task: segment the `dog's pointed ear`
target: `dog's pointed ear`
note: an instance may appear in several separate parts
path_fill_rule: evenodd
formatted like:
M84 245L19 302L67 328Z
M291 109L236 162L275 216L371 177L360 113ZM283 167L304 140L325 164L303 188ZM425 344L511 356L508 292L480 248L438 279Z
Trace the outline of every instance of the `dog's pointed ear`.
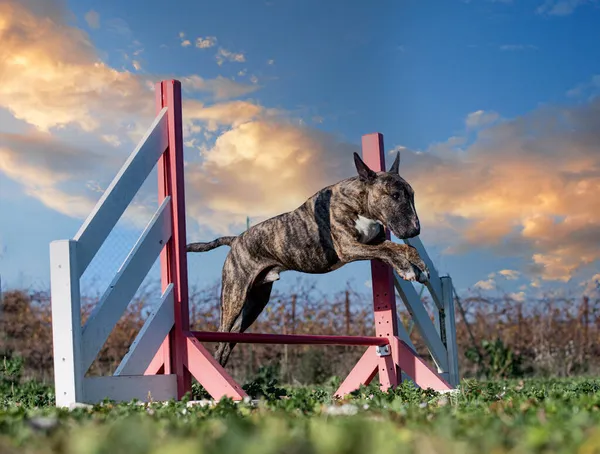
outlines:
M359 176L360 180L368 183L372 183L376 178L376 172L372 171L362 160L358 154L354 151L354 158L355 166Z
M395 159L389 170L389 173L392 173L399 174L400 154L400 151L398 151Z

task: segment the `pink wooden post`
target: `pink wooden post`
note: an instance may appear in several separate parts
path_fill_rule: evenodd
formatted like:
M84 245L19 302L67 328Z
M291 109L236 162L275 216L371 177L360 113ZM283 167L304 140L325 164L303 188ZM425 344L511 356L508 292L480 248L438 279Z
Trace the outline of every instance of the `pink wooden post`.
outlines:
M169 147L158 162L158 175L159 205L165 197L170 196L173 216L172 237L161 253L161 285L163 292L170 283L174 283L175 309L175 325L170 334L168 343L163 344L163 370L165 374L172 373L177 374L177 395L180 400L191 388L191 376L185 365L187 361L187 344L184 332L189 331L189 313L186 244L185 205L185 197L183 173L183 148L182 125L181 82L177 80L168 80L156 84L156 106L158 113L164 106L168 107L168 123Z
M393 271L390 267L378 260L371 260L371 267L375 329L377 337L384 337L390 340L398 335L396 304L393 280ZM397 386L401 379L401 372L392 355L380 356L378 362L373 356L377 351L373 348L367 350L337 391L336 395L344 395L357 388L362 384L367 384L374 378L378 367L381 389L386 390ZM383 135L379 133L374 133L362 136L362 153L365 164L374 171L385 171L385 159L383 139ZM390 240L390 233L386 230L386 238ZM390 352L394 346L390 345Z
M177 396L180 400L187 392L191 391L191 379L192 375L217 399L226 396L239 400L247 396L241 388L214 359L210 352L190 335L186 243L184 170L182 124L181 83L177 80L167 80L156 84L156 106L157 114L164 107L168 108L168 125L169 147L158 162L158 180L159 204L168 196L171 197L173 214L172 237L161 253L161 285L163 293L169 284L173 282L175 301L174 327L145 371L145 375L164 374L175 374L177 378Z
M371 267L375 328L377 336L390 338L398 335L396 304L393 279L393 269L379 260L371 260ZM375 172L385 171L385 155L383 139L383 135L378 132L362 136L362 153L365 164ZM382 356L379 362L379 376L382 389L398 386L401 377L400 370L394 365L391 356ZM386 228L386 238L390 240L390 233Z

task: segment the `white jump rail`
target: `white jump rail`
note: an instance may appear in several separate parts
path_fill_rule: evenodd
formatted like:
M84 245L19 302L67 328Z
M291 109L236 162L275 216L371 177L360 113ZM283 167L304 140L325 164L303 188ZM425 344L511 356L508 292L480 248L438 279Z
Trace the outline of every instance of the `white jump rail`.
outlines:
M219 383L231 395L242 396L243 392L196 339L182 336L187 328L187 265L180 261L185 250L185 231L180 232L184 201L175 171L183 169L183 147L181 137L181 120L180 85L178 81L163 81L157 85L157 115L148 130L115 177L73 239L53 241L50 245L51 291L55 391L57 407L69 407L82 403L94 404L106 399L117 401L162 401L181 398L190 385L189 372L198 379L203 374L208 377L206 388L211 393L209 383ZM157 163L159 163L159 206L83 326L81 322L80 278ZM433 322L412 284L394 275L394 286L409 312L437 367L439 375L453 387L457 387L459 382L452 282L449 276L440 277L420 240L414 238L404 241L416 247L430 270L431 278L426 285L435 304L435 316ZM86 374L153 264L161 255L162 293L160 301L148 317L133 343L112 376L91 377ZM408 331L398 319L398 349L401 341L410 349L415 350ZM159 367L164 367L163 374L155 375ZM165 153L171 148L176 148L178 153Z
M455 312L451 276L440 276L419 237L402 240L417 249L421 258L427 265L430 272L430 278L425 285L429 292L435 305L434 312L434 320L432 321L422 301L414 287L411 283L401 278L394 271L394 284L399 295L411 317L439 372L453 387L458 387L460 380L457 345L456 341Z

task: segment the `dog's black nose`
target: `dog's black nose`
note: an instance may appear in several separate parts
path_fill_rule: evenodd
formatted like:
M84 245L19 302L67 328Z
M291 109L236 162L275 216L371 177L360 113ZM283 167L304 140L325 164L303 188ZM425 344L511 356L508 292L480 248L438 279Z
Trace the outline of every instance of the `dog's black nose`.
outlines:
M417 237L420 233L420 226L415 227L417 228L413 228L408 231L407 238L412 238Z

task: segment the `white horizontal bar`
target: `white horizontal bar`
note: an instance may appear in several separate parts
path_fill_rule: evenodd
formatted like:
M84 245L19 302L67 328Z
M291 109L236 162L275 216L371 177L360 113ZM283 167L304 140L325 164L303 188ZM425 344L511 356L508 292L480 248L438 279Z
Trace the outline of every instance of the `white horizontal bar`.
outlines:
M176 375L171 374L167 375L105 376L85 378L83 383L84 393L84 403L96 404L108 399L117 402L129 402L134 399L137 399L144 402L153 401L168 401L177 397L177 388Z
M84 373L88 370L139 287L166 243L171 238L171 197L166 197L125 260L111 283L90 315L83 329L82 336L82 360Z
M83 274L89 264L152 170L160 157L168 147L167 108L161 110L144 136L119 171L77 233L74 238L79 243L78 250L78 261L80 276Z
M161 300L158 305L150 314L114 374L115 376L122 375L143 375L145 371L174 325L174 295L173 291L174 285L170 283L163 294Z
M448 364L447 351L441 340L437 331L416 291L410 282L403 279L394 271L394 284L407 309L411 315L419 332L440 372L444 372L448 371Z
M444 308L442 293L441 283L438 272L419 237L415 237L408 239L403 239L404 242L416 248L423 262L427 265L430 275L430 279L425 284L429 291L436 306L440 309Z

